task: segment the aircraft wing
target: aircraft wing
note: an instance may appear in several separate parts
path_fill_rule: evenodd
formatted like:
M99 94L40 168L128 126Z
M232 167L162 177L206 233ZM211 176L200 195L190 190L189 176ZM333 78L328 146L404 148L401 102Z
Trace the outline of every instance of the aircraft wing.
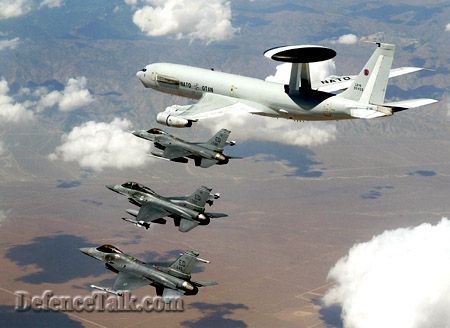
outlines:
M139 288L150 284L150 281L144 278L130 273L120 272L114 283L113 288L113 290L120 291L131 290Z
M261 104L256 103L237 98L209 93L205 93L196 104L184 106L175 105L168 107L165 111L158 114L157 119L158 123L167 122L166 118L169 116L179 117L191 121L195 121L202 119L211 118L221 116L232 110L238 110L249 113L273 113L273 110ZM159 118L161 115L161 121Z
M170 213L161 208L156 207L148 203L144 203L140 208L138 214L136 218L136 221L152 222L153 221L169 215Z
M331 76L313 84L312 89L315 89L319 91L328 92L335 92L339 91L344 90L350 87L357 75L352 75L350 76ZM419 71L425 69L418 67L401 67L395 68L390 70L389 77L390 78L399 76Z
M180 147L176 146L166 146L163 153L163 157L169 159L174 159L186 156L190 154L190 152Z

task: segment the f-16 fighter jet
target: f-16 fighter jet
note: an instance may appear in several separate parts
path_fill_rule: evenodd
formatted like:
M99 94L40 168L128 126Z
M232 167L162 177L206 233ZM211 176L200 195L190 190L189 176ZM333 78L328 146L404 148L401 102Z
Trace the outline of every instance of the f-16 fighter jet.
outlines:
M195 165L203 168L207 168L215 164L222 165L227 164L232 157L223 154L224 145L235 145L235 141L226 142L231 131L223 129L218 132L206 143L194 143L183 140L173 136L158 128L153 128L147 131L143 130L131 132L136 136L153 142L155 147L163 151L161 152L156 152L152 151L152 155L161 158L176 162L187 163L189 158L194 159Z
M144 86L161 92L199 100L191 105L173 105L157 115L157 123L175 127L188 127L198 120L219 116L229 111L238 110L258 115L304 121L356 119L361 118L368 119L385 116L390 116L399 111L426 105L437 101L433 99L415 99L392 102L385 102L385 95L389 78L417 71L424 68L412 67L403 67L391 69L396 45L376 42L377 48L357 76L332 76L316 83L311 80L309 63L332 59L337 53L333 50L322 46L306 45L296 45L279 47L267 50L264 55L273 60L292 63L289 84L281 84L243 76L188 66L168 63L156 63L148 65L136 74Z
M191 273L194 267L198 262L209 263L209 261L199 258L197 252L190 250L185 252L176 260L168 266L163 266L150 263L145 263L129 255L125 254L113 245L103 245L96 248L80 248L81 252L105 263L106 268L119 274L112 288L108 288L91 285L91 287L100 290L118 295L122 295L124 291L128 291L148 285L154 286L158 296L162 296L164 302L168 303L173 299L179 298L183 295L197 295L199 287L216 285L217 283L213 281L197 281L191 280Z
M166 224L164 217L168 217L173 218L175 226L179 226L179 231L183 232L187 232L199 225L208 225L211 218L216 218L227 217L227 214L205 212L205 204L208 203L211 207L214 201L219 198L220 194L211 194L211 189L204 186L199 187L191 196L171 197L164 197L158 194L149 188L135 182L127 182L121 185L107 185L106 187L111 190L127 197L129 202L140 207L139 211L131 209L126 210L127 213L135 217L135 220L124 218L122 219L138 226L145 227L146 229L150 228L150 223Z

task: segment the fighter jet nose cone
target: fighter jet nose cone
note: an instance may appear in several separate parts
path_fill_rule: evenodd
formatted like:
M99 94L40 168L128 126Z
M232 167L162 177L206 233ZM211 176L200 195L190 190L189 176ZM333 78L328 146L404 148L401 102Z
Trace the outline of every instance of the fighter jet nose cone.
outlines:
M113 191L115 191L115 185L106 185L105 187Z
M90 255L90 248L79 248L79 250L83 253L87 255Z

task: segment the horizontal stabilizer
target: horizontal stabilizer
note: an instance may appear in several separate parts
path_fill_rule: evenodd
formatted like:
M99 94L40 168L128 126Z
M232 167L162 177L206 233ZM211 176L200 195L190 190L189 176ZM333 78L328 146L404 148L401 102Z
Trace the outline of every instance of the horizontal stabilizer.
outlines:
M207 280L203 281L191 281L195 286L200 287L204 287L209 286L218 285L218 283L214 281L210 281Z
M221 218L228 217L228 215L224 213L204 213L208 216L206 217L213 218Z
M398 67L400 68L395 68L390 70L389 74L389 78L395 77L423 70L426 68L416 67Z
M395 102L384 103L383 106L390 107L392 108L394 112L396 112L408 109L413 108L419 107L431 104L437 102L437 100L433 99L422 98L420 99L416 99L406 100Z
M180 232L187 232L193 229L199 225L199 222L197 221L189 220L185 219L181 219L179 229Z
M203 168L207 168L212 166L216 164L217 162L217 160L213 160L204 158L202 158L200 162L200 165L199 166Z
M184 293L178 290L175 290L167 288L164 288L162 295L162 300L163 298L164 303L168 304L169 303L173 300L180 298L183 294Z

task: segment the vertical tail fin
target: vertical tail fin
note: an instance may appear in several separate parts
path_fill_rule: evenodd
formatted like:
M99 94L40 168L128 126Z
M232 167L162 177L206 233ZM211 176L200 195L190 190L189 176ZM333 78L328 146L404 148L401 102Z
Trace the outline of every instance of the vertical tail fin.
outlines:
M201 186L192 194L188 197L187 202L193 205L199 210L204 209L205 205L208 200L212 189L208 188L204 186Z
M351 86L345 91L337 96L367 104L383 105L384 101L387 85L395 51L395 44L377 43L378 47L374 52Z
M192 250L188 250L179 256L169 267L169 270L171 274L178 273L178 276L185 276L185 278L190 277L192 271L196 265L200 262L209 263L209 261L198 258L199 253Z
M221 129L221 130L217 132L214 136L209 139L205 146L206 146L211 149L218 150L223 150L224 147L229 136L231 132L229 130L225 129Z

